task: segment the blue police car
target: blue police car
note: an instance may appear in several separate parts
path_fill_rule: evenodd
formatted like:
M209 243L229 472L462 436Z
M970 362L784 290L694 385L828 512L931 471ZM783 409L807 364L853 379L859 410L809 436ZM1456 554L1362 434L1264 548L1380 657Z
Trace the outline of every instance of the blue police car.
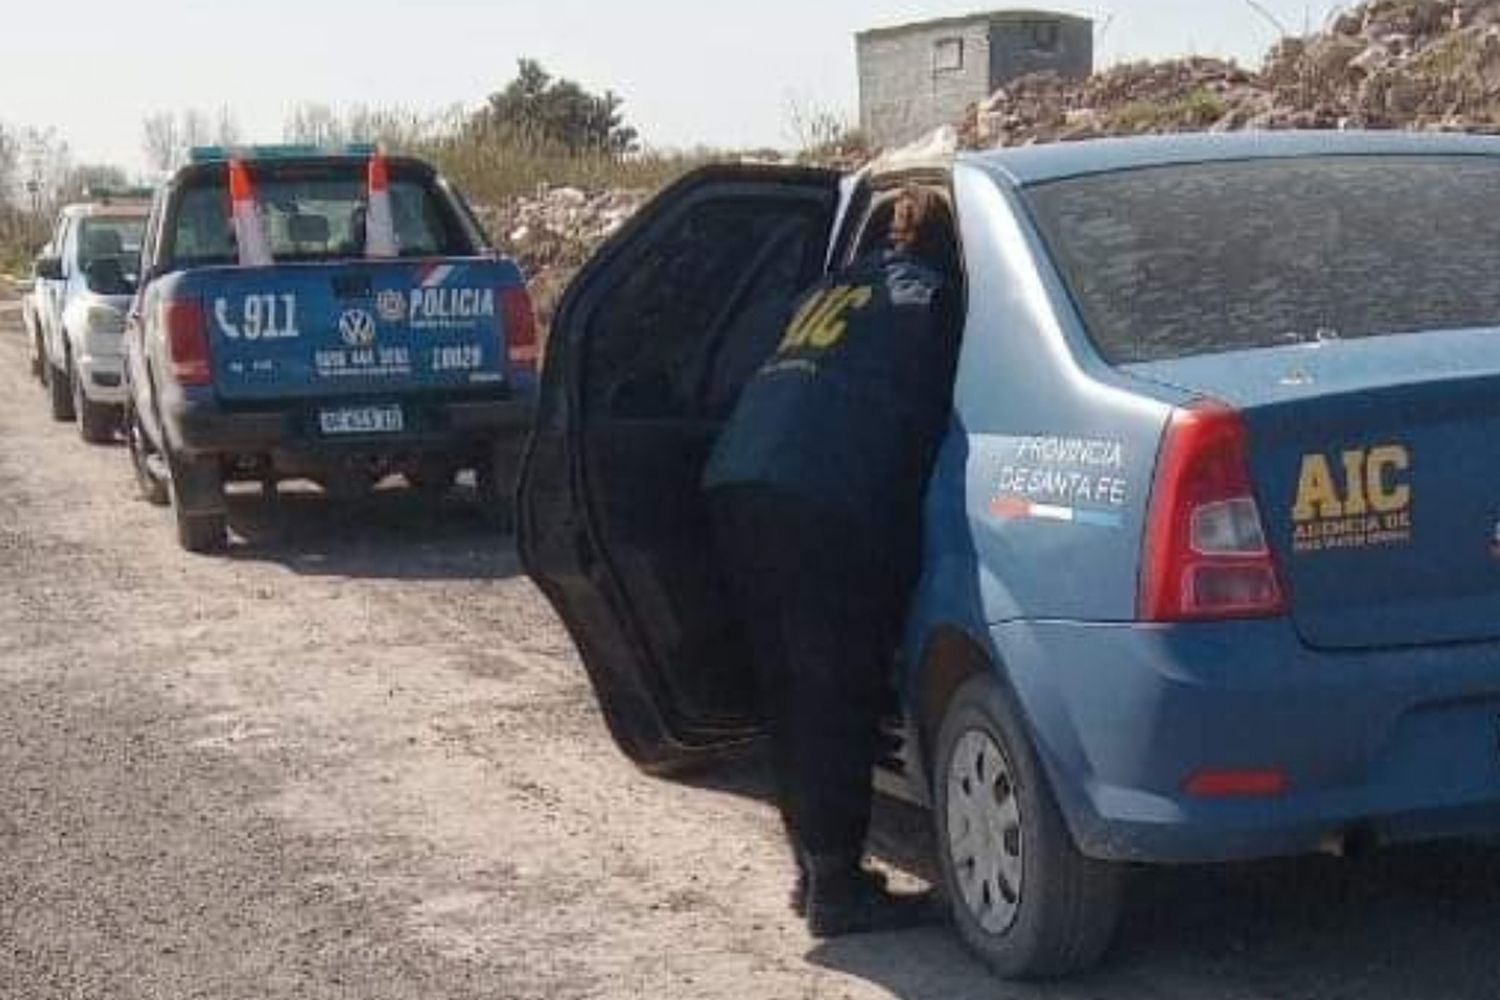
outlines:
M428 165L415 159L387 156L372 147L200 149L156 196L142 249L142 278L125 331L126 437L141 492L152 502L172 505L181 544L192 552L216 549L226 543L225 482L257 480L273 491L281 478L311 478L336 495L351 495L394 473L434 493L445 491L461 469L473 469L486 512L508 522L514 476L533 410L537 345L530 299L517 266L495 255L462 197Z
M892 684L904 721L890 765L932 810L947 892L962 937L1004 976L1060 975L1095 963L1112 937L1127 865L1232 861L1500 830L1500 140L1479 137L1301 133L1107 140L908 162L847 178L815 170L737 166L705 169L665 192L595 257L566 295L547 358L539 419L522 475L520 539L524 563L571 629L617 743L646 769L667 771L756 739L748 659L712 561L699 474L738 389L771 348L754 317L763 302L795 292L871 246L900 184L931 185L952 209L950 276L966 296L951 429L927 493L924 568Z

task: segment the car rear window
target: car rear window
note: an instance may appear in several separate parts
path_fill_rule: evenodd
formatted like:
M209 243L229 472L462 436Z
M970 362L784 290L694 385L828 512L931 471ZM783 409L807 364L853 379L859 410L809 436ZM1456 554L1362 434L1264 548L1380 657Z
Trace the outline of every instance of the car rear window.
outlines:
M1027 195L1044 240L1083 316L1089 335L1106 360L1119 364L1334 338L1344 339L1433 330L1500 326L1500 158L1469 156L1372 156L1266 160L1151 168L1049 183L1029 189Z
M251 167L257 203L275 260L286 262L323 261L363 257L367 190L363 162L329 166L291 165L268 167L260 163ZM234 264L238 257L232 229L226 170L219 169L189 181L179 196L171 231L171 245L167 254L175 268ZM452 207L429 179L419 176L392 176L389 186L399 251L402 257L463 256L475 253L475 243Z

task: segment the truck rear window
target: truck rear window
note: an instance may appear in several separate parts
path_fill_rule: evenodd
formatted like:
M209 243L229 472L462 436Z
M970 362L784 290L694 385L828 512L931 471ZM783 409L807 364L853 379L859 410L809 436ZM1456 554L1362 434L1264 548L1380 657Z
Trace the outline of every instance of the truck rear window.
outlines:
M80 223L79 236L79 265L86 268L93 261L104 258L118 258L124 263L132 263L139 256L146 225L146 217L144 213L138 216L104 215L84 218Z
M279 262L313 262L363 257L367 192L363 162L330 167L286 166L253 168L256 199L275 259ZM238 260L230 217L227 172L219 169L188 183L178 196L166 255L177 268L233 264ZM399 249L402 257L463 256L475 253L474 242L440 191L424 178L392 176L389 187Z
M1152 168L1049 183L1028 190L1033 215L1098 350L1111 363L1146 361L1333 338L1353 338L1444 329L1500 326L1500 158L1469 156L1381 156L1263 160Z

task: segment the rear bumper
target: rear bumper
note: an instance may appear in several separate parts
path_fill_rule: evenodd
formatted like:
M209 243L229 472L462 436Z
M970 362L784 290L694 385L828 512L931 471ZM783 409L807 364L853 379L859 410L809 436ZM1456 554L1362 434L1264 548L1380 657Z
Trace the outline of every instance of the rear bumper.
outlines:
M85 395L91 403L119 406L125 402L126 392L123 382L123 359L117 355L84 354L75 359L79 377Z
M1101 859L1174 863L1234 860L1313 852L1349 835L1393 842L1500 832L1500 643L1348 654L1322 653L1305 648L1285 620L1163 627L1077 623L1016 623L992 630L1075 839L1084 853ZM1290 783L1284 794L1265 798L1205 799L1187 795L1184 781L1197 770L1281 768Z
M380 399L380 403L398 402L402 406L408 428L400 433L330 436L320 433L317 414L325 406L357 406L366 401L355 399L300 401L270 405L224 406L209 391L173 387L160 402L166 436L174 449L185 454L287 454L311 456L347 453L427 453L472 451L499 440L521 439L528 433L535 402L529 398L454 398L428 395Z

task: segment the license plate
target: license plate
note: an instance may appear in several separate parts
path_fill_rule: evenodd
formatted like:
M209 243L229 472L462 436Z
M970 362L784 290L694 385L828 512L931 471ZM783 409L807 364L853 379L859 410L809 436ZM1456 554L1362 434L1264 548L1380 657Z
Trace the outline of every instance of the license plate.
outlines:
M320 410L320 426L323 433L327 435L389 433L401 432L404 427L403 411L399 405L356 407Z

